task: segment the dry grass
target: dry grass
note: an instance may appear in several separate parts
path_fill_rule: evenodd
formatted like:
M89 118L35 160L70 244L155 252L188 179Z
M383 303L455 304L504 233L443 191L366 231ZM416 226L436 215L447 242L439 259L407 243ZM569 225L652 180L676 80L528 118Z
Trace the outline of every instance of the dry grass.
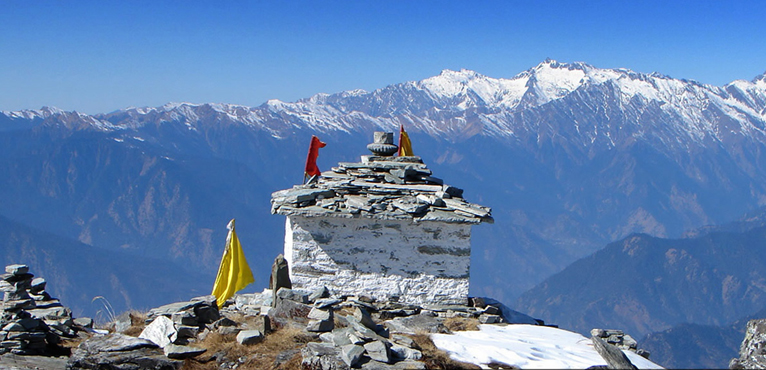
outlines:
M481 369L481 366L461 362L451 359L447 353L437 348L428 334L416 334L411 336L411 337L420 348L423 355L421 361L425 362L427 369L438 370L451 370L474 369Z
M479 323L478 319L470 318L452 317L445 320L444 324L451 332L460 331L479 331Z
M136 337L141 333L146 326L147 313L135 311L129 312L129 316L131 320L131 326L123 332L123 334Z
M238 360L242 363L236 368L242 370L254 370L269 369L276 370L299 369L302 358L299 349L309 342L313 341L312 337L304 333L302 329L286 327L266 335L263 341L257 344L246 346L237 343L234 335L221 335L217 333L211 333L201 342L196 345L207 348L206 354L197 359L186 360L182 370L211 370L218 369L218 361L212 360L212 356L221 353L225 353L227 363ZM296 350L289 358L280 363L276 363L277 357L281 352Z

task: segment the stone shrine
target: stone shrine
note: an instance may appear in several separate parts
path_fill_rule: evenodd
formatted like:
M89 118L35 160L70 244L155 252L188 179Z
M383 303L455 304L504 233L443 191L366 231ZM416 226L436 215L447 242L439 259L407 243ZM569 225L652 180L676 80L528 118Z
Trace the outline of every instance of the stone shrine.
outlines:
M463 190L445 184L430 171L419 156L390 156L396 151L392 133L375 132L375 142L367 146L376 155L363 155L359 163L344 162L301 185L272 193L272 213L286 216L284 255L287 261L293 288L308 291L326 287L338 295L365 295L378 300L392 299L415 304L465 304L468 298L471 245L471 225L493 221L490 208L467 202L463 197Z

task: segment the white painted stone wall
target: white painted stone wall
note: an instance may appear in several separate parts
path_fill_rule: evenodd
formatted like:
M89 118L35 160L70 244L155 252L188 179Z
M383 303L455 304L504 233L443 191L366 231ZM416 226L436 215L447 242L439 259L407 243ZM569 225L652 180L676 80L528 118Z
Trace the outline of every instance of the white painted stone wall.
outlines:
M464 304L468 296L470 256L470 224L465 224L424 221L417 223L407 220L381 220L366 218L343 218L288 216L286 222L285 245L285 257L288 262L293 288L310 291L326 285L333 293L352 295L361 293L379 300L385 300L392 296L400 296L400 302L420 304L439 303L457 303Z

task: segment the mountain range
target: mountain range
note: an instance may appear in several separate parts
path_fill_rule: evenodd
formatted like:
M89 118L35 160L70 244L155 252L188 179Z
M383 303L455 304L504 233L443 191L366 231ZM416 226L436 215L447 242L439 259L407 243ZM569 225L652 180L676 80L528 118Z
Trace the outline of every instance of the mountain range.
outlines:
M635 232L660 237L678 237L701 226L728 222L766 203L766 79L764 75L718 87L662 75L547 60L511 78L491 78L469 70L450 71L422 80L391 85L371 92L359 90L317 95L291 103L271 100L258 107L218 104L171 103L160 107L129 108L109 113L90 115L51 108L0 112L0 216L19 224L103 250L160 260L192 271L185 275L211 283L221 256L227 220L236 217L240 238L256 275L256 289L266 285L270 262L282 248L284 218L269 214L269 193L301 182L304 158L312 133L328 144L320 153L319 168L327 169L340 161L357 160L376 131L396 131L401 124L410 133L414 151L446 182L465 189L466 199L492 207L495 225L474 227L471 293L510 301L578 259ZM129 301L113 298L120 308L151 307L134 290ZM87 280L106 279L96 274Z

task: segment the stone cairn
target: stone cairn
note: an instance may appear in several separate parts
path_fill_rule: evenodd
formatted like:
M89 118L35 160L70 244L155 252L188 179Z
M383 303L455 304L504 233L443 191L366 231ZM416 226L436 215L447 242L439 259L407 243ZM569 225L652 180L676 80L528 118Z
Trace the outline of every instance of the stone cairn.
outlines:
M0 280L0 289L3 293L2 312L0 319L0 354L7 353L22 355L49 355L56 351L56 345L60 343L63 337L71 338L76 336L75 327L70 310L62 305L58 299L53 298L45 291L46 281L41 278L34 278L26 265L15 264L6 266L5 273Z
M367 145L374 155L362 156L362 163L343 162L303 185L297 185L292 188L278 191L272 194L272 213L284 215L299 215L350 218L362 215L370 218L457 222L477 224L483 222L493 222L490 208L469 202L463 199L463 190L445 183L442 179L432 176L432 172L419 156L390 157L390 146L396 150L396 146L388 143L392 141L392 133L375 132L375 143Z

